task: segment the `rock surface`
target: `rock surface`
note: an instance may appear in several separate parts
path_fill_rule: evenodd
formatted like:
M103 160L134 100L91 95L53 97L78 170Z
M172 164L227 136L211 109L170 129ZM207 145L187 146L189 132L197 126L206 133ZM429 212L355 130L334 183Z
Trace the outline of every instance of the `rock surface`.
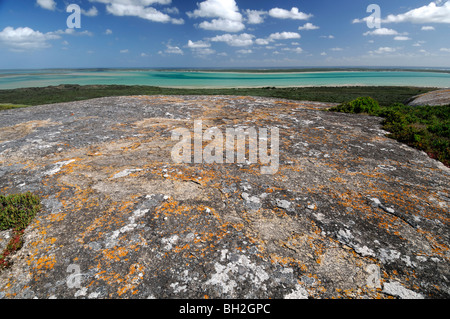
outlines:
M413 106L424 106L428 105L435 106L440 106L449 105L450 103L450 89L442 89L444 90L439 90L430 92L413 97L408 103L408 105Z
M43 208L25 232L23 248L11 258L12 266L0 272L0 298L417 298L450 298L449 230L450 170L425 154L388 138L380 128L380 119L375 117L325 112L329 104L262 98L222 96L135 96L105 98L3 111L0 115L0 185L3 194L31 191L41 196ZM204 131L215 127L224 132L227 127L279 128L280 140L279 170L273 175L261 175L261 164L177 164L172 161L171 152L176 142L171 139L173 129L181 128L193 129L193 121L202 119Z

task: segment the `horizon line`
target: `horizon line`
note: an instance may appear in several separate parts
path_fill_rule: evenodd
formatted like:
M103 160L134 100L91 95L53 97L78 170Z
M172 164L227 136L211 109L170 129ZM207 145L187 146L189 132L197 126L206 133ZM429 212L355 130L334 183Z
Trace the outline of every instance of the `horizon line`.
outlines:
M377 70L390 69L398 69L402 70L415 69L425 69L446 70L450 70L450 66L438 66L440 67L432 66L295 66L287 67L283 66L263 67L241 67L237 66L223 67L154 67L139 67L134 67L54 67L32 68L0 68L0 71L29 70L96 70L94 69L103 70L112 70L116 69L133 70L300 70L323 69L373 69Z

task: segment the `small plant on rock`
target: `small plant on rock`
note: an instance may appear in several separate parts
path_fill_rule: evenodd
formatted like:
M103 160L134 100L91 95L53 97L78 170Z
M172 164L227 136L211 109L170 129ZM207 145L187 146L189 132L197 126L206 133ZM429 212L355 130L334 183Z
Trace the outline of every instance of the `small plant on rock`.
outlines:
M31 222L37 213L41 208L40 200L39 197L29 192L22 194L16 194L5 196L0 194L0 231L11 229L13 230L12 238L3 252L0 252L0 270L8 266L7 257L21 248L23 244L23 234L25 229Z

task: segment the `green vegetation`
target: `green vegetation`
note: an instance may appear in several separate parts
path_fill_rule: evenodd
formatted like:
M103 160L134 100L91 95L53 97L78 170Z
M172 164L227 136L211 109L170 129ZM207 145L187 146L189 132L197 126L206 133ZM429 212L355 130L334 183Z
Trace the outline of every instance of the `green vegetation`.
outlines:
M383 105L388 105L394 103L402 103L413 96L425 93L434 90L430 88L402 87L315 87L281 88L268 87L264 88L210 89L197 89L165 88L149 86L100 85L90 85L86 86L74 85L62 85L58 86L51 86L43 88L26 88L6 90L0 90L0 103L27 105L36 105L76 101L109 96L148 95L230 95L270 97L297 100L303 100L338 103L343 103L357 98L363 96L371 96Z
M395 103L390 106L384 107L380 107L377 101L368 97L363 97L340 105L329 109L330 111L352 113L365 113L371 115L383 117L383 129L390 132L389 137L393 138L401 142L418 149L424 151L431 157L443 162L445 165L450 166L450 105L444 106L418 106L412 107L399 103Z
M8 196L0 195L0 230L14 229L21 230L26 228L32 220L40 208L40 201L38 197L29 192L26 193L10 195Z
M380 106L378 102L374 99L370 97L360 97L356 99L349 102L346 102L338 106L329 110L340 112L349 113L361 113L376 114L380 110Z
M0 231L11 229L13 230L13 235L6 248L3 252L0 252L0 270L8 266L6 259L7 256L12 254L21 248L23 243L22 237L25 229L31 222L37 213L41 208L40 200L39 197L29 192L22 194L15 194L7 196L0 195Z
M23 105L7 104L0 104L0 111L3 110L12 109L17 108L28 107L28 105Z

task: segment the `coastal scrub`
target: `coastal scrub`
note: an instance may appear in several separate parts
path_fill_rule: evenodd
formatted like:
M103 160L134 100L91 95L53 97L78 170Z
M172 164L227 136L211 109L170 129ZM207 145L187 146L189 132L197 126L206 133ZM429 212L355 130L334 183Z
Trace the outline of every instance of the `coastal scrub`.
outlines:
M436 159L450 167L450 105L442 106L410 106L399 103L395 103L390 106L386 106L380 107L377 101L368 97L364 97L350 101L329 109L328 111L350 113L363 113L384 118L382 124L384 129L390 133L388 136L398 141L425 152L432 158Z

